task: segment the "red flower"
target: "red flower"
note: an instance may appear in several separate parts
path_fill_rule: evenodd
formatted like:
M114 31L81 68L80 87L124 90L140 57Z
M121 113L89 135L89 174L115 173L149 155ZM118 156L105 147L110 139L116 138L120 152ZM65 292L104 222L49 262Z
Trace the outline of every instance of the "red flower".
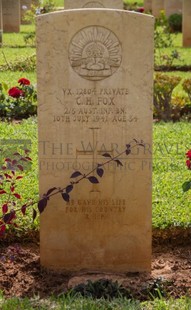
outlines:
M139 7L137 10L137 12L143 13L144 11L144 7Z
M186 163L188 169L191 170L191 161L189 160L187 160Z
M187 158L191 159L191 150L187 150L189 151L186 153Z
M18 81L19 84L22 85L30 85L30 81L28 79L24 78L20 78Z
M18 88L16 87L12 87L11 90L10 88L8 92L9 96L10 96L14 98L18 98L24 95L24 92Z

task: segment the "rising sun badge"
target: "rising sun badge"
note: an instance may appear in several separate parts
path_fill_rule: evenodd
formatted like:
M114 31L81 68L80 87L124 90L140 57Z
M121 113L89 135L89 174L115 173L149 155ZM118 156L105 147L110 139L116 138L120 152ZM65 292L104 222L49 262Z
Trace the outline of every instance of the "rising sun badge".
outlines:
M96 81L104 79L114 74L116 70L120 67L122 57L121 54L121 46L119 41L116 35L110 30L100 26L90 26L83 29L76 33L72 39L69 46L69 57L70 63L75 72L80 76L85 79Z
M83 8L104 8L103 4L100 3L96 1L91 1L93 2L89 2L84 5Z

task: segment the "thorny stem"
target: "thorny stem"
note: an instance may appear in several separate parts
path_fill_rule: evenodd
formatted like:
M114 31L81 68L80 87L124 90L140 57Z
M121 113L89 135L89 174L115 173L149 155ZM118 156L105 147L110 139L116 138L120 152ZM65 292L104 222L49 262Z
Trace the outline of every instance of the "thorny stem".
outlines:
M123 151L114 157L111 158L100 165L100 167L102 167L111 162L114 161L120 157L127 152L125 151L127 150ZM97 170L97 167L95 167L95 168L91 170L91 171L84 175L77 181L72 182L72 185L78 184L80 182L84 179L85 179L92 174ZM59 193L63 192L66 188L65 186L64 188L60 189L57 191L45 197L48 198L49 198ZM130 150L134 148L138 145L140 144L138 143L137 143L133 146L132 146L129 148ZM38 201L34 203L34 204L39 202ZM44 199L44 197L41 199L40 200Z
M129 149L130 152L129 153L127 156L132 152L130 151L138 145L140 145L144 147L144 144L142 143L140 144L139 142L135 141L135 145L131 146L130 142L129 144L129 148L127 148L116 156L112 157L103 163L99 165L100 168L103 167L111 162L116 160L122 156L124 154L126 154L127 149ZM25 204L26 208L27 210L27 208L36 204L46 198L47 200L51 197L56 195L60 193L62 193L66 190L67 186L63 188L60 188L56 191L55 192L48 195L44 195L41 199L34 201L32 201L27 204ZM71 185L75 185L85 179L92 174L97 170L98 166L94 168L91 171L84 175L76 181L70 182ZM15 212L20 210L22 208L17 208L16 207ZM0 226L0 227L5 224L7 223L2 223ZM4 218L1 215L0 220ZM9 198L11 194L10 192L9 196Z

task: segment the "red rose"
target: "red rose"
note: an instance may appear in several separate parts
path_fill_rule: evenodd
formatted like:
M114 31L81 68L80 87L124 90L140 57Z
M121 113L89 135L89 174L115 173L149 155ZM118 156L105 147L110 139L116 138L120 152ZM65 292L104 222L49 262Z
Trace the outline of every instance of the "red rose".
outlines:
M20 78L18 81L19 84L22 85L30 85L30 81L28 79L24 78Z
M187 158L191 159L191 150L187 150L189 151L186 153Z
M8 92L9 96L10 96L14 98L18 98L24 95L24 92L18 88L16 87L12 87L11 90L10 88Z
M138 12L143 13L144 11L144 7L139 7L137 10Z
M188 169L191 170L191 161L189 160L187 160L186 163Z

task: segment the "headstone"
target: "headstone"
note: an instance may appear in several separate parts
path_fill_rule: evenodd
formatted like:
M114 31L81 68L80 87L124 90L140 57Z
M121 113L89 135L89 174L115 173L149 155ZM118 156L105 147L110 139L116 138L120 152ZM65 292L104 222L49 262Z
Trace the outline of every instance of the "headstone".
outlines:
M3 29L3 25L2 10L2 0L0 0L0 47L2 45L2 41Z
M191 47L191 1L189 0L183 0L183 46L186 47Z
M152 0L152 12L153 16L158 17L159 17L162 10L164 10L164 0Z
M64 8L67 9L85 8L108 8L123 9L123 1L121 0L94 0L65 0L64 3Z
M54 195L50 199L46 208L41 215L40 240L41 265L50 268L76 272L81 270L123 272L132 271L150 271L151 261L151 178L150 155L152 124L152 91L153 69L153 34L154 20L152 16L120 10L100 9L76 9L37 16L37 53L39 150L39 179L41 196L53 187L67 187L67 191L71 190L71 182L78 182L79 177L70 178L75 171L89 176L76 184L70 194L69 202L63 201L68 199L67 193ZM141 146L132 148L132 155L126 156L126 143L137 144L133 139L142 140L147 144L147 149ZM109 160L117 155L122 162L110 162L104 166L104 174L91 170ZM96 177L100 184L94 184Z
M19 32L20 30L20 0L2 0L3 18L3 31L6 32Z
M164 2L164 6L165 14L168 18L171 15L176 13L181 14L182 12L182 4L183 6L182 0L165 0Z
M144 0L144 10L145 12L149 12L152 11L152 0Z

